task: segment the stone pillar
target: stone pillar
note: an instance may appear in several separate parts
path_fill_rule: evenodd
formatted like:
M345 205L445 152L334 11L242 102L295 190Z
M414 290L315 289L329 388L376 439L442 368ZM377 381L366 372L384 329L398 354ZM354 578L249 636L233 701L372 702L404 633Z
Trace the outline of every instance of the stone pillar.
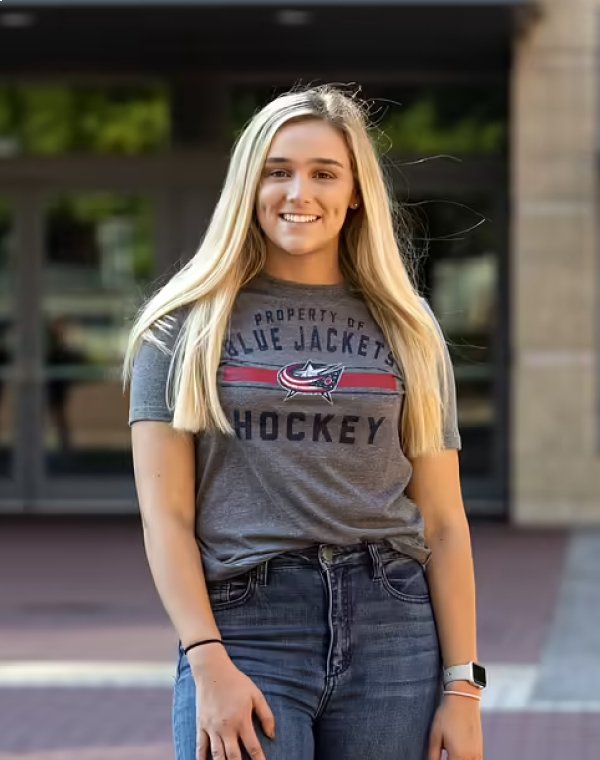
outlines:
M600 32L600 0L537 0L541 14L523 27L516 40L512 87L512 168L511 289L512 306L511 427L511 522L519 525L600 523L600 397L599 380L600 312L598 196L598 36Z

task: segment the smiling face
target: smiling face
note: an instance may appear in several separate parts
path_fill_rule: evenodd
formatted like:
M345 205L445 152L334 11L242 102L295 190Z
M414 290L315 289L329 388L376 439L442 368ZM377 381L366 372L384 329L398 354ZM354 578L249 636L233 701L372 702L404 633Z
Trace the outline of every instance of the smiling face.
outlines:
M299 257L304 258L302 265L314 266L323 273L337 268L339 236L350 206L358 201L351 167L349 150L342 135L336 128L321 120L313 119L289 124L281 128L273 140L264 166L256 200L256 209L259 223L267 241L267 261L271 268L280 272L290 265L296 271Z

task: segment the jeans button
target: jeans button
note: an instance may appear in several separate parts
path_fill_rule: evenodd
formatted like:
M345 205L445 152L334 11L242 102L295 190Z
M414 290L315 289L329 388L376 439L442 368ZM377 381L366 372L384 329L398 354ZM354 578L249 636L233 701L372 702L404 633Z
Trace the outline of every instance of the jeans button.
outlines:
M328 562L331 562L333 558L333 549L330 545L326 545L322 547L322 555L324 560Z

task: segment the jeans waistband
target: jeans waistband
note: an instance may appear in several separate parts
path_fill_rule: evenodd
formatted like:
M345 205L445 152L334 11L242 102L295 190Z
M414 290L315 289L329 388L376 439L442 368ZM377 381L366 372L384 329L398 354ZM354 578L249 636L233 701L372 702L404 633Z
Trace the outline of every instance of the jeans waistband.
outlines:
M389 542L382 540L373 542L366 541L356 544L343 546L331 544L316 544L300 550L287 551L262 562L256 569L258 585L266 585L270 569L280 568L307 567L317 567L325 569L347 564L371 564L374 579L381 576L381 563L384 558L394 556L400 556L400 552L393 548ZM407 560L412 559L407 556Z

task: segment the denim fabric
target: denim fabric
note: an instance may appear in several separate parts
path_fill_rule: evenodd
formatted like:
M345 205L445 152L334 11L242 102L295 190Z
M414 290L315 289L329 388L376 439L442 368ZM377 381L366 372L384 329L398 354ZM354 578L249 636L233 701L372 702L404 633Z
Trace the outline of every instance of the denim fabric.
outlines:
M322 544L302 551L286 552L231 580L209 584L209 592L216 620L232 661L261 688L276 718L276 737L274 741L257 732L268 760L426 760L430 725L442 694L442 666L439 643L424 567L419 562L396 551L386 541L342 547ZM196 690L187 659L180 646L173 700L173 729L177 760L195 760Z

